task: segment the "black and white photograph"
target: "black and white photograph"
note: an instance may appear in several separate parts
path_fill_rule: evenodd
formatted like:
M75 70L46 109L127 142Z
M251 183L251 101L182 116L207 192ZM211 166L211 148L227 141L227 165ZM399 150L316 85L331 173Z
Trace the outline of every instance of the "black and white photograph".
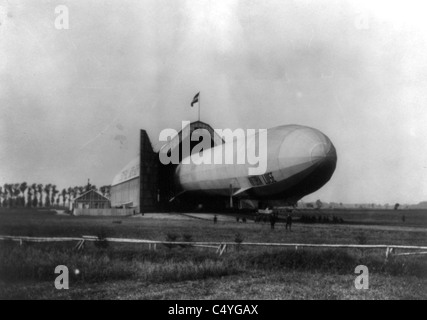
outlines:
M427 2L419 0L39 0L0 0L0 300L162 300L154 314L190 318L233 315L265 316L281 304L280 300L426 300L427 292Z

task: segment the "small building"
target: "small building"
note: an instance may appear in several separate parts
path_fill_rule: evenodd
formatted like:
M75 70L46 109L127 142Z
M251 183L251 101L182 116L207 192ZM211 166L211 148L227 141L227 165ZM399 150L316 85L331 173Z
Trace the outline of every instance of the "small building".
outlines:
M76 209L106 209L111 207L109 199L98 192L92 189L84 193L73 200L73 208Z

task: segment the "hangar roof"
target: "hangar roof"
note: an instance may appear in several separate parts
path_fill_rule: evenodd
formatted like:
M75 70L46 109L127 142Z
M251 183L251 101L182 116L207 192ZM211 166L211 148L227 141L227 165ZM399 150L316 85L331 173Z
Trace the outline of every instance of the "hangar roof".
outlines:
M193 131L200 129L204 129L208 131L212 138L215 146L225 143L222 139L214 130L211 126L201 121L196 121L192 122L186 126L176 135L169 142L162 146L161 150L171 150L177 147L181 144L183 140L187 139L191 139L190 135L191 135ZM186 130L188 126L190 130Z
M205 129L211 134L215 146L224 143L223 139L216 133L212 127L205 123L200 121L196 121L189 124L167 143L160 149L166 148L165 150L173 149L178 147L184 139L190 139L190 135L194 130L201 129ZM140 173L140 160L139 156L138 156L125 166L114 178L110 186L114 186L133 179L139 177ZM189 130L183 130L190 126Z
M111 185L113 186L133 179L139 177L140 171L140 165L139 160L140 162L139 156L135 158L129 163L115 176Z

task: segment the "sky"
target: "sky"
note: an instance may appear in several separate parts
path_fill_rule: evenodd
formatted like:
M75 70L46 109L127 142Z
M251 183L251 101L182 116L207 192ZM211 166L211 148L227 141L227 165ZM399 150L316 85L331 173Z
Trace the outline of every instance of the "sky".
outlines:
M159 132L166 128L180 129L182 120L197 121L197 108L189 107L193 96L201 91L201 120L218 129L264 129L286 124L298 124L317 128L329 137L337 149L338 159L336 172L324 187L303 199L355 203L417 203L427 199L427 23L423 1L275 0L142 0L0 1L0 184L18 182L54 183L60 188L86 184L87 179L98 186L111 183L115 175L130 161L138 155L139 129L146 129L154 147L159 148ZM56 29L59 13L54 8L64 4L68 10L69 29Z

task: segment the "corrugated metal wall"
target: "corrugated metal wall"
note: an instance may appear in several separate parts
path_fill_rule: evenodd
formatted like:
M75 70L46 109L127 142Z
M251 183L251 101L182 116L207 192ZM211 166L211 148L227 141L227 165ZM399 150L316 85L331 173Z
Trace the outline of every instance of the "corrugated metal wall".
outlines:
M139 212L140 196L139 191L139 187L140 181L139 177L119 184L111 187L111 207L117 207L132 202L132 207L138 207L138 214Z

